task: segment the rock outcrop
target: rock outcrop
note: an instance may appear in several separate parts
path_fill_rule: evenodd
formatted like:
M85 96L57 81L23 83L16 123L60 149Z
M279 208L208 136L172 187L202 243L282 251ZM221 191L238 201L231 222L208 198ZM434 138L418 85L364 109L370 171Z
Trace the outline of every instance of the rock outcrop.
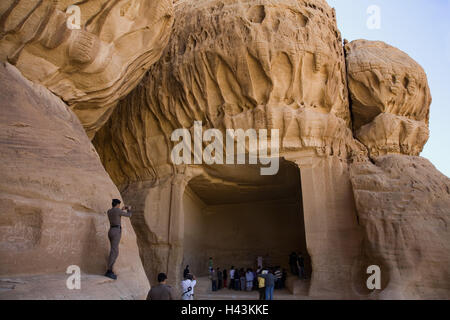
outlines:
M15 65L30 80L42 84L64 100L78 116L90 137L106 122L117 102L133 89L148 69L159 57L168 40L173 20L171 0L152 0L110 1L102 0L75 2L81 16L77 17L75 11L67 10L73 1L54 1L50 0L36 1L21 0L19 1L2 1L0 8L0 61L7 61ZM79 19L79 28L69 27L68 21Z
M2 176L0 183L0 202L2 209L0 216L0 298L17 299L29 299L82 298L90 297L95 299L114 298L130 299L144 296L149 288L138 253L135 233L128 219L123 219L123 232L119 258L116 264L116 271L119 276L117 283L108 282L105 277L83 276L80 290L68 290L65 285L68 275L64 274L70 265L80 266L82 274L101 275L105 272L109 248L108 235L109 223L106 214L112 198L120 198L120 193L103 168L97 153L85 133L78 119L62 101L42 86L34 84L24 78L16 68L8 64L0 63L0 152L1 156L0 169Z
M371 156L394 154L419 155L429 136L428 122L431 97L426 75L422 67L405 53L391 46L379 41L355 40L345 45L348 76L348 83L351 99L351 107L353 118L353 127L356 138L367 147Z
M170 138L174 129L181 128L193 129L194 121L203 121L203 129L213 128L220 129L225 137L225 129L279 129L280 152L290 153L300 150L311 150L319 156L337 156L345 160L355 153L364 152L364 148L352 137L345 69L345 62L340 33L337 29L334 11L323 1L266 1L202 0L198 1L181 1L176 3L174 28L170 41L161 58L150 70L141 83L120 105L95 143L101 150L106 168L117 184L155 178L155 170L165 171L162 167L170 162L169 153L174 144ZM120 156L112 161L108 161L117 151Z
M206 187L222 192L215 187L214 180L226 186L236 184L234 189L242 203L252 202L248 196L253 190L263 191L247 169L233 179L225 174L230 168L216 168L205 165L174 165L169 156L174 145L170 135L176 128L188 128L192 133L195 121L202 121L204 131L210 128L219 129L225 137L225 129L278 129L281 155L300 168L303 199L306 240L313 270L310 292L311 296L321 296L325 291L331 296L352 297L351 272L353 261L359 253L360 239L348 170L348 160L353 156L366 154L365 148L352 136L346 79L344 53L333 10L323 1L270 1L203 0L199 1L180 1L175 4L173 33L161 58L126 99L122 100L107 123L96 135L94 143L108 172L121 191L126 201L133 204L140 217L133 220L147 274L152 282L159 270L168 270L171 281L176 284L181 274L185 230L183 195L188 188L195 189L199 179L205 180ZM228 196L218 195L223 203ZM327 182L322 183L325 171Z
M368 265L377 265L381 267L382 290L372 293L372 298L397 299L448 299L450 290L450 233L449 229L450 219L450 179L442 174L427 160L421 157L398 155L386 155L375 158L374 163L366 162L351 164L350 172L360 224L364 229L363 257Z
M431 96L424 70L405 53L380 41L356 40L343 45L334 10L323 0L97 0L76 2L81 14L80 29L70 29L66 22L73 16L66 12L72 1L4 1L0 5L0 150L2 156L0 190L0 298L123 298L142 298L160 271L167 273L169 282L178 290L183 267L188 263L197 275L206 275L208 256L214 257L215 266L255 267L256 257L263 257L265 265L280 265L286 268L290 251L303 251L308 281L289 280L290 289L313 298L401 299L450 298L450 209L450 181L419 155L427 140ZM111 199L121 197L135 212L131 220L125 219L115 282L102 277L109 249L107 212ZM81 290L67 290L64 282L68 265L79 265L83 273ZM184 150L186 162L173 162L172 152L179 141L172 137L177 128L189 137L182 142L195 146ZM381 266L381 290L370 291L366 285L368 265ZM257 162L251 162L251 133L268 133L267 142L256 142ZM247 144L240 150L228 130L250 131ZM194 153L211 147L209 160L230 155L231 162L213 163ZM277 162L274 174L262 175L263 159ZM235 163L243 154L245 163Z

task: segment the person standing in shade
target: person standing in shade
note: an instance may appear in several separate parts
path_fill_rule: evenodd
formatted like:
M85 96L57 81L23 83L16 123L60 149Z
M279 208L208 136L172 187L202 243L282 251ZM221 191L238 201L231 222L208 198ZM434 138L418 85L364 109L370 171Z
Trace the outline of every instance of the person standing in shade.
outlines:
M223 287L226 288L227 288L227 282L228 276L227 269L224 269L223 272Z
M196 284L196 277L191 274L187 274L185 278L181 283L182 291L182 300L193 300L194 298L194 288Z
M252 291L253 287L253 286L254 277L252 269L248 268L246 274L245 273L246 283L246 290L248 291Z
M172 287L166 284L166 281L167 277L165 273L159 273L158 276L158 285L151 288L147 296L147 300L175 300L175 296Z
M217 275L218 279L217 288L218 290L222 289L223 283L223 274L219 267L217 267Z
M281 287L281 283L282 273L279 266L277 266L275 270L276 270L274 274L276 278L275 287L275 289L280 289Z
M301 279L306 279L306 277L304 267L304 259L301 252L299 252L297 260L298 272L300 280Z
M240 290L240 272L237 267L235 270L234 277L234 290Z
M297 275L298 274L297 259L297 254L294 252L292 252L289 256L289 262L290 270L293 275Z
M229 289L234 289L234 283L235 271L234 266L231 266L229 273L230 284L229 285Z
M273 300L273 295L274 287L276 279L275 274L274 276L273 271L271 268L267 274L262 274L261 277L263 277L265 280L265 300Z
M259 300L265 300L265 278L260 275L264 274L268 272L264 270L263 269L261 274L260 272L258 275L258 286L259 296Z
M218 275L215 269L212 269L212 270L210 274L211 281L212 287L212 292L217 291Z
M186 265L186 267L183 272L183 279L187 277L185 276L190 273L189 269L189 265Z
M241 268L239 272L240 282L240 289L241 291L245 291L246 285L246 281L244 268Z
M122 228L121 227L121 216L132 217L131 208L126 206L121 209L120 208L121 201L118 199L112 199L112 208L108 210L107 214L110 224L110 228L108 233L108 237L110 242L110 252L108 262L108 268L105 274L105 276L115 280L117 279L117 275L113 271L113 267L116 260L119 254L119 245L121 237Z
M209 257L208 264L208 271L210 274L213 269L213 258L211 257Z

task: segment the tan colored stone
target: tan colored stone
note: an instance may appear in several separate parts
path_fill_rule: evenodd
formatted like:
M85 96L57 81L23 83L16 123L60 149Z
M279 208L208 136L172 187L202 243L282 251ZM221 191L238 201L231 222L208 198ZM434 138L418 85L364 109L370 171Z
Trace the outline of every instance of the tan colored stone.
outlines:
M77 118L63 102L44 87L32 83L24 78L16 68L8 64L0 63L0 153L2 157L0 164L1 179L0 184L0 202L2 209L0 216L0 279L22 279L27 283L25 291L16 286L18 290L11 289L1 293L0 298L26 298L35 299L69 297L90 297L98 299L113 298L135 298L144 296L149 288L139 256L135 234L128 219L123 219L123 234L120 246L120 253L115 269L120 279L114 284L108 282L104 287L104 295L88 280L81 284L83 290L74 295L65 287L66 268L71 265L79 265L83 274L101 275L105 272L109 250L108 232L109 224L106 214L112 198L120 198L119 192L103 168L96 152ZM61 280L47 283L46 278Z
M382 290L371 293L372 298L395 299L448 299L450 295L450 234L448 226L450 222L450 179L442 174L425 158L412 156L388 155L375 158L375 163L363 162L351 164L350 173L360 223L365 232L362 258L366 265L379 265L381 269Z
M83 1L76 3L80 9L81 17L81 29L70 29L67 25L68 15L65 10L74 2L69 0L58 1L46 0L38 2L21 0L19 1L3 1L0 7L0 14L2 21L0 32L0 61L7 61L17 66L28 79L44 85L67 102L82 122L89 136L92 137L108 118L117 102L132 90L148 69L159 57L168 39L172 22L172 2L168 0L131 0L109 1L103 0Z
M204 128L231 129L279 129L281 153L310 149L320 156L333 155L346 159L354 153L364 152L362 146L352 137L348 104L344 56L340 34L337 30L334 11L323 1L269 1L202 0L198 1L179 1L175 6L175 20L173 33L160 61L153 66L140 85L124 100L96 141L106 169L117 184L129 181L152 179L156 177L156 171L164 172L171 169L162 169L171 161L168 157L173 144L170 140L170 136L175 128L192 128L195 120L203 121ZM113 152L121 153L118 160L114 160Z
M367 299L402 298L449 298L449 222L450 182L427 161L418 157L429 136L428 121L431 98L424 70L406 54L382 42L358 40L345 44L345 56L334 10L323 0L173 0L165 0L81 1L82 30L69 30L65 26L68 1L5 1L1 2L0 60L13 62L28 79L41 83L68 102L91 138L96 133L92 146L76 118L62 101L44 88L25 80L14 67L2 64L0 126L1 170L0 199L4 212L0 217L0 261L0 298L118 298L125 299L142 297L159 272L166 272L179 294L182 269L187 263L198 276L206 275L208 256L213 256L216 267L256 267L256 256L262 256L266 264L287 267L287 254L292 250L304 252L309 281L289 279L290 291L313 298ZM195 121L202 121L204 130L215 127L224 135L226 129L277 129L280 134L280 169L275 176L261 176L260 164L212 165L202 164L174 165L170 159L172 131L185 127L192 133ZM116 271L120 277L116 283L98 275L104 272L108 250L106 210L112 197L121 196L135 211L132 220L124 219L124 235ZM84 272L84 291L67 293L63 281L68 264L79 264ZM368 265L381 266L382 290L370 291L366 286Z
M119 187L125 200L133 204L139 217L133 220L144 266L151 282L161 270L169 272L169 281L176 285L182 273L181 264L194 252L226 252L217 248L196 247L191 243L203 243L190 238L192 224L186 222L184 217L201 216L200 208L189 210L183 202L185 191L193 188L195 196L220 203L233 199L240 204L228 210L241 210L244 220L253 214L247 207L259 207L252 194L280 201L291 192L287 184L278 190L275 183L280 176L269 177L266 188L263 177L256 179L251 171L256 167L239 165L229 168L202 165L174 166L169 157L173 144L170 137L175 128L192 128L195 120L203 121L204 128L231 129L279 129L282 157L286 157L296 169L300 168L302 190L296 197L303 200L304 220L298 227L298 234L307 233L303 243L312 259L313 278L308 288L310 296L355 297L352 288L352 265L360 251L360 231L357 225L347 161L352 156L365 154L365 148L352 136L347 96L344 54L334 12L324 1L270 1L201 0L176 2L174 30L160 61L153 66L141 83L127 98L121 101L108 122L96 135L94 143L110 176ZM273 263L285 265L288 252L276 247L270 251ZM212 218L233 228L223 210ZM282 229L285 216L275 219L272 224ZM291 237L293 251L298 249L298 241ZM289 215L286 202L280 211ZM260 243L252 242L256 253ZM202 180L203 188L194 188ZM225 257L217 257L219 263L223 263ZM293 176L298 185L300 178ZM244 252L235 255L243 257Z
M422 67L405 53L391 46L380 41L356 40L345 45L348 76L348 84L351 98L353 121L353 127L356 136L369 150L371 156L375 156L392 153L412 155L419 155L428 138L429 107L431 103L431 97L426 75Z

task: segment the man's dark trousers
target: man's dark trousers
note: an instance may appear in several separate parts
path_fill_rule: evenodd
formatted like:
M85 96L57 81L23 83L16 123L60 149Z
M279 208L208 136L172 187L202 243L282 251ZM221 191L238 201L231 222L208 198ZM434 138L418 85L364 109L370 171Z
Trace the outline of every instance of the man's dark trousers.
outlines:
M121 237L121 227L119 226L117 227L111 227L108 233L108 239L109 237L111 247L110 252L108 263L108 270L112 270L114 264L119 254L119 245Z

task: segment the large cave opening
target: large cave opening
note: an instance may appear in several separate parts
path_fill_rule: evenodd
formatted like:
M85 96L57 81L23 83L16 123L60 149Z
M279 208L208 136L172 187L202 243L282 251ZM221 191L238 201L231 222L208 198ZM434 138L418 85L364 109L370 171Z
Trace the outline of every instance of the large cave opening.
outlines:
M206 174L198 176L190 180L183 197L184 216L183 266L190 265L190 271L198 276L208 275L208 258L213 257L214 268L228 269L232 266L240 268L257 268L257 258L262 257L264 267L279 266L289 271L289 254L294 251L304 253L306 274L311 275L310 258L307 252L302 197L300 170L294 163L281 159L278 174L270 176L262 176L258 165L225 165L205 167Z

